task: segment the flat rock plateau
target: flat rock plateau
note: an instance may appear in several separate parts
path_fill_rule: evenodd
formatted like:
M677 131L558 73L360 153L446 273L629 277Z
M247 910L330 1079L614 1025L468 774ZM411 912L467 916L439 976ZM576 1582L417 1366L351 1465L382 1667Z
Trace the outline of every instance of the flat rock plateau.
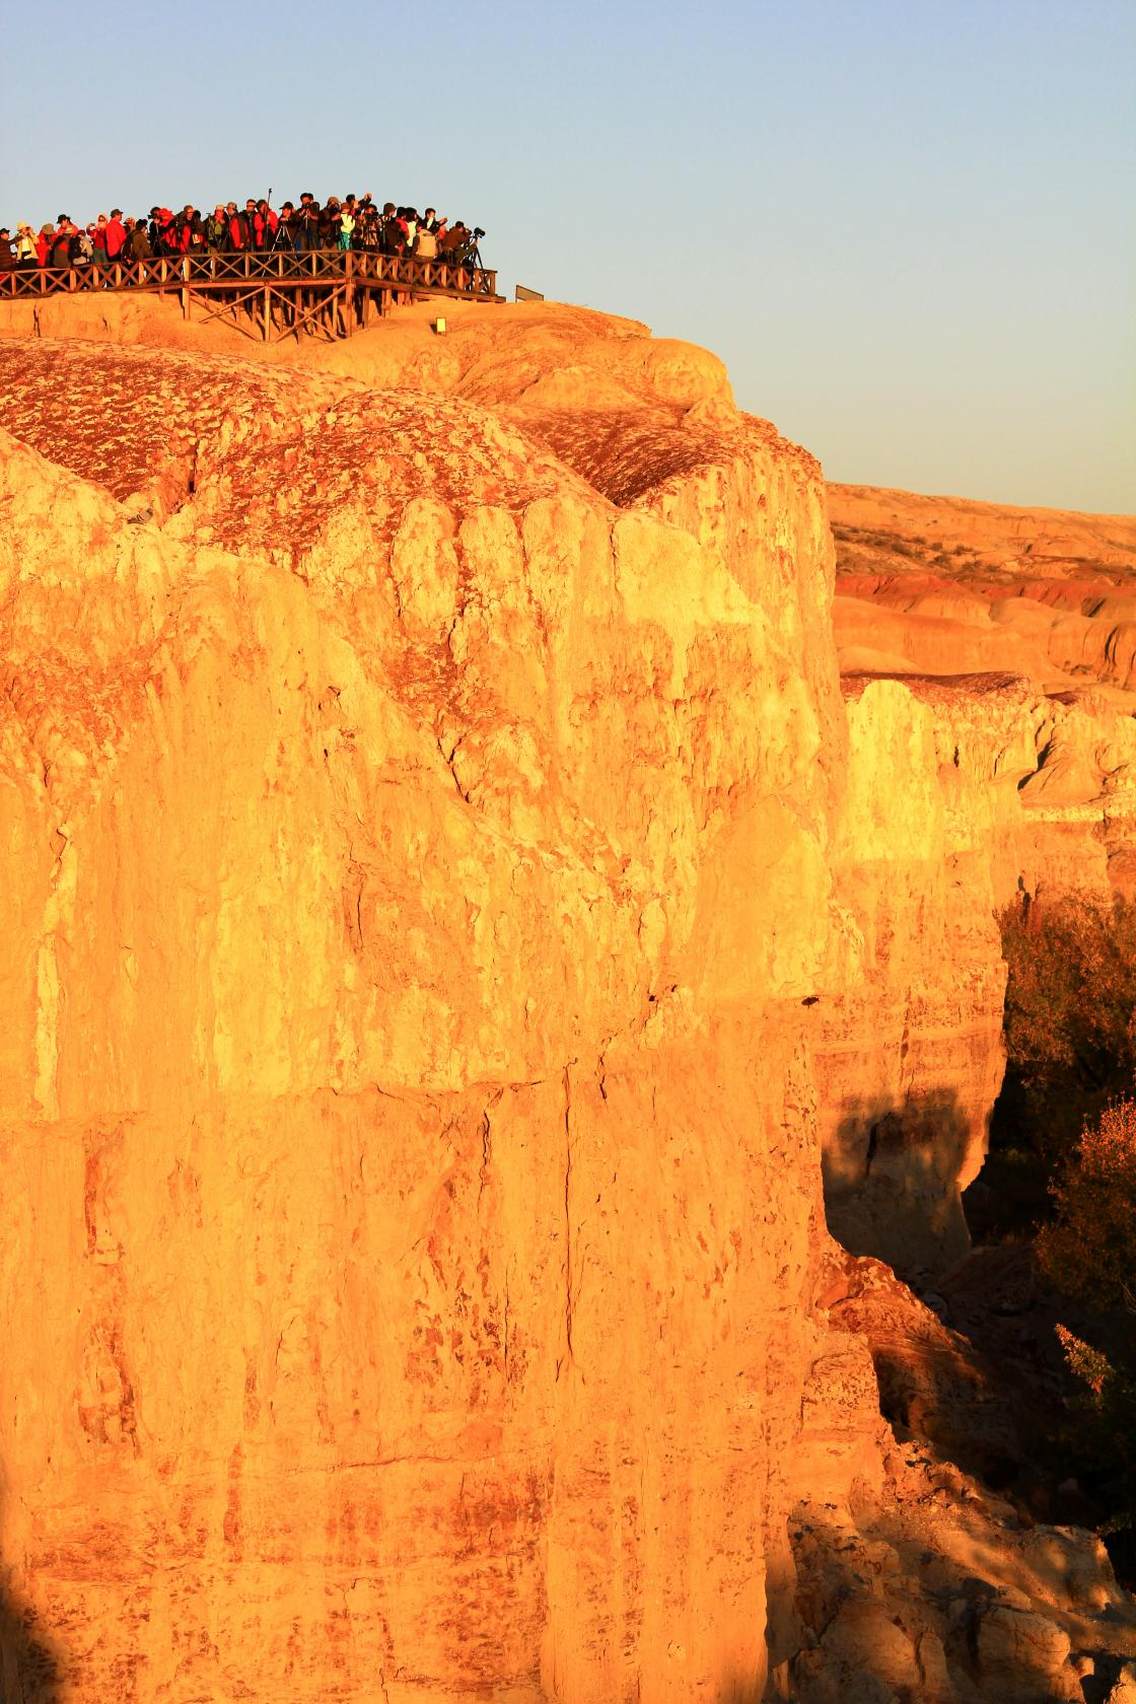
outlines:
M719 361L631 322L553 304L454 308L440 337L424 304L342 344L266 350L146 299L85 299L6 309L0 328L0 822L3 1368L0 1377L1 1691L14 1702L496 1704L966 1704L1133 1697L1136 1615L1095 1537L1033 1520L950 1459L950 1413L896 1432L881 1416L883 1367L916 1410L973 1395L983 1370L917 1294L967 1253L960 1191L977 1176L1002 1068L1003 965L995 912L1018 892L1130 890L1136 880L1136 527L1132 522L832 486L811 456L736 407Z

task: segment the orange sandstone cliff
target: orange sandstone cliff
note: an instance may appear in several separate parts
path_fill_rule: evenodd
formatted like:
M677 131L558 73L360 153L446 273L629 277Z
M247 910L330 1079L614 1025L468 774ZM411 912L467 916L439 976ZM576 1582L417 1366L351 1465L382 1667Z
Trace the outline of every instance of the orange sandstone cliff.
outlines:
M1001 961L993 912L1019 885L1123 867L1128 731L1120 709L1014 670L950 678L856 654L841 679L826 493L814 460L735 408L719 362L622 321L553 306L460 312L442 341L417 312L293 365L233 353L132 303L80 328L8 325L0 343L2 552L3 1070L2 1675L14 1699L642 1702L1073 1699L1136 1652L1132 1607L1087 1535L1035 1526L881 1420L865 1295L934 1331L919 1303L869 1255L932 1271L966 1245L957 1192L977 1171L1000 1070Z

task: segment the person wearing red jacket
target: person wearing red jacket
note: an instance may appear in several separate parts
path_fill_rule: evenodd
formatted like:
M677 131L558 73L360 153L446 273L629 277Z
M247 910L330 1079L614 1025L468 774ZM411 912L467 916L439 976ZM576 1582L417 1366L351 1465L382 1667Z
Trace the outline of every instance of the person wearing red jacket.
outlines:
M228 249L232 252L242 252L250 246L250 232L247 216L239 212L235 202L230 201L226 208L226 235Z
M273 246L279 221L276 212L270 208L266 199L262 198L254 203L250 200L246 205L246 213L251 229L253 247L258 250L270 250Z
M107 244L107 235L108 219L106 213L99 213L95 226L89 227L93 250L92 258L95 266L100 269L105 269L108 263Z
M122 210L114 208L106 227L105 244L107 261L112 264L125 257L123 252L126 246L127 235L123 220Z
M176 217L170 209L163 207L158 210L156 222L157 230L157 252L162 255L173 256L180 252Z

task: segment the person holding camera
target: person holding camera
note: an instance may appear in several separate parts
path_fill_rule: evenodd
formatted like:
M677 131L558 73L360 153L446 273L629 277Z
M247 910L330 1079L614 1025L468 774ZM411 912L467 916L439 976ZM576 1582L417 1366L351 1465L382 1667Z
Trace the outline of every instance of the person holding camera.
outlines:
M15 259L17 268L29 269L37 265L37 244L35 230L29 222L18 222L15 246Z
M132 261L136 262L152 257L154 251L152 247L147 222L140 218L134 222L128 236L127 247L127 257Z

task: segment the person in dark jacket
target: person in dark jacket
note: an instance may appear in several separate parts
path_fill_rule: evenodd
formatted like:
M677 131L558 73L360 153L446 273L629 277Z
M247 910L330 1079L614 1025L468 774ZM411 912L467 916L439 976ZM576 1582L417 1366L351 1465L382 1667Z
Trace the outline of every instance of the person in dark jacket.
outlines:
M382 242L383 252L390 256L396 256L402 253L405 245L405 232L398 218L396 205L388 201L384 206L382 224Z
M16 264L16 258L9 228L0 226L0 272L14 271Z
M352 247L360 251L375 252L381 247L381 231L377 211L373 205L366 203L360 205L360 214L356 221L355 228L352 235Z
M56 227L49 254L48 265L53 268L67 268L71 266L78 234L77 229L68 219L62 224Z
M296 208L289 219L293 246L298 253L305 253L315 246L314 229L309 204L302 204Z
M439 251L454 264L460 264L471 233L460 219L451 226L439 240Z
M294 205L291 201L285 201L282 205L278 217L272 245L276 250L295 251L298 246L299 222Z
M330 209L315 200L309 208L309 246L314 250L322 250L331 246L330 228L331 230Z
M341 222L341 209L337 197L330 197L324 207L319 218L319 248L329 250L338 248Z
M204 222L205 243L209 253L215 256L221 253L226 247L226 220L224 207L219 203Z

